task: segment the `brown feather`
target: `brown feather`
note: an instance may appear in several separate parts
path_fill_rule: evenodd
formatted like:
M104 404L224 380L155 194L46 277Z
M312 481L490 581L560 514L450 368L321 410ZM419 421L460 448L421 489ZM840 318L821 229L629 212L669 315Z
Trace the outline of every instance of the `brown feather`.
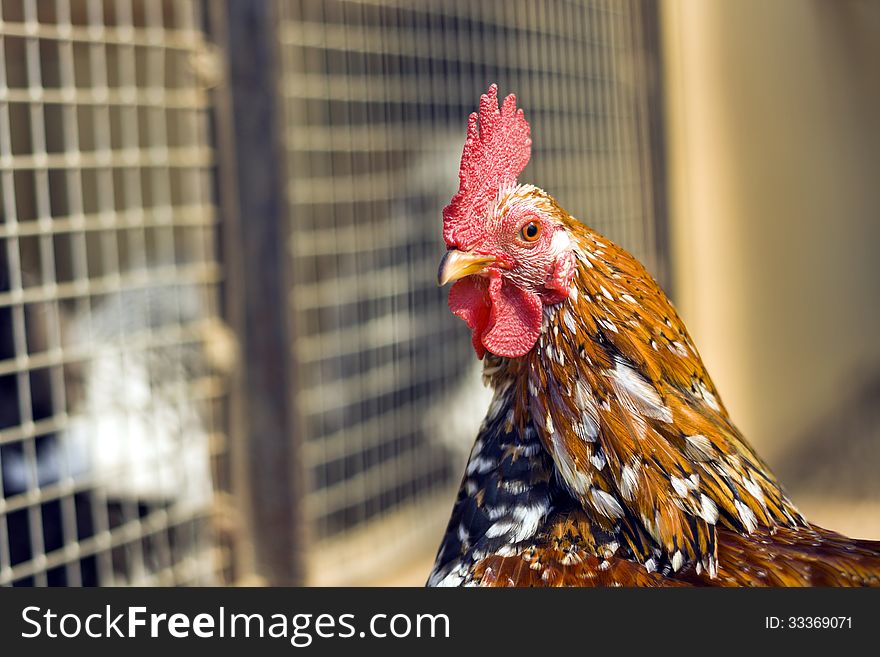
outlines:
M705 570L689 565L677 573L650 572L642 565L615 555L613 546L596 546L590 533L590 524L583 514L576 512L561 515L529 549L518 555L505 557L494 555L481 560L475 567L475 581L481 586L504 587L586 586L663 587L697 586L732 587L880 586L880 543L854 540L822 528L811 526L794 529L780 528L772 532L763 529L747 536L723 528L718 531L719 570L716 577L711 577Z

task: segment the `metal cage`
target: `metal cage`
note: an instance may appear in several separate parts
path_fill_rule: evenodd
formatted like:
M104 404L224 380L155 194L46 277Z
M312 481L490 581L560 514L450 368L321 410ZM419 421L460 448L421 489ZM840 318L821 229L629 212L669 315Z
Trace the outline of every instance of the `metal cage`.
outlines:
M0 585L206 584L220 581L225 567L210 523L215 503L212 467L226 450L222 407L231 343L219 317L217 256L212 181L213 153L205 119L210 97L198 64L205 45L200 3L189 0L52 1L4 0L0 9L0 399Z

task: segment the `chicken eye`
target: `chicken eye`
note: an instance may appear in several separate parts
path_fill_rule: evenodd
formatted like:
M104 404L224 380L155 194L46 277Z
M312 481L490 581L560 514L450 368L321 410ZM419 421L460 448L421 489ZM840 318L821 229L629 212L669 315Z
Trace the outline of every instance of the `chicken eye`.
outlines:
M524 225L520 231L520 235L522 239L528 242L535 242L540 236L541 232L541 228L539 223L535 221L531 221Z

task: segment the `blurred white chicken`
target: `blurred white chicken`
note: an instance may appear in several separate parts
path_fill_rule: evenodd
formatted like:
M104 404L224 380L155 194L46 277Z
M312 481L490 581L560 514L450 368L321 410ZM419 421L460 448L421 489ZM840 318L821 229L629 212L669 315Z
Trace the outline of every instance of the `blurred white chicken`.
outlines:
M209 426L203 415L198 387L204 384L213 371L230 369L235 357L235 341L220 320L205 320L207 313L200 291L189 286L130 290L111 295L84 317L74 317L69 334L70 348L87 344L94 355L83 367L79 405L73 409L74 419L69 429L61 435L61 443L73 462L88 462L81 471L112 498L169 503L184 511L208 506L212 495L209 446Z

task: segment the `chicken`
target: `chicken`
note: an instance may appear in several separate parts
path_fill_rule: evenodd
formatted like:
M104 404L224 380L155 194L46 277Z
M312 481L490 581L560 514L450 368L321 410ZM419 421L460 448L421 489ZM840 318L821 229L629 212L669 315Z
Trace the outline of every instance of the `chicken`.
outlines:
M576 220L543 190L516 180L530 158L530 127L511 94L499 109L495 84L481 98L479 114L471 114L460 169L460 188L443 212L443 235L448 248L439 268L439 284L454 282L449 294L449 308L470 326L474 351L484 362L484 379L495 393L475 443L428 586L737 586L880 585L880 543L851 539L810 524L788 498L773 474L735 427L684 326L663 291L634 257Z

